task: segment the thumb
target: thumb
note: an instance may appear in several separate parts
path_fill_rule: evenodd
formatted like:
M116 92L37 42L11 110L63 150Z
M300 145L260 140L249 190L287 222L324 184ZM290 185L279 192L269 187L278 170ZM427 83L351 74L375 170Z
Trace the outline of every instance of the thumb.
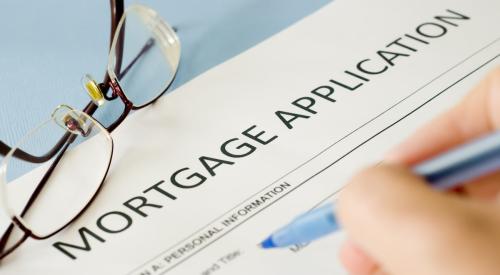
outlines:
M421 179L402 166L392 165L381 165L365 170L355 176L341 193L337 207L340 222L354 241L385 270L391 274L497 274L500 267L500 208L497 204L469 199L455 195L434 191Z

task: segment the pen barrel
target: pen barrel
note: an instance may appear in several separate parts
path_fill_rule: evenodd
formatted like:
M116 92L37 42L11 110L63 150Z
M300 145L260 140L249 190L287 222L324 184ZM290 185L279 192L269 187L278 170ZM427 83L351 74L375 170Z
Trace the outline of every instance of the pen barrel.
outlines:
M413 171L417 174L425 178L435 189L442 190L453 188L460 184L481 176L494 172L500 168L500 131L476 140L470 143L448 152L414 167Z
M274 233L272 237L274 243L279 247L289 246L295 244L305 243L326 235L340 229L334 214L333 204L327 204L298 217L286 226Z
M447 152L414 167L413 172L427 180L433 188L440 190L452 188L478 177L486 175L500 169L500 130L476 140ZM296 244L305 243L311 241L338 230L340 227L337 222L334 212L334 206L330 203L302 215L297 218L289 224L277 231L269 238L265 241L272 240L270 247L284 247Z

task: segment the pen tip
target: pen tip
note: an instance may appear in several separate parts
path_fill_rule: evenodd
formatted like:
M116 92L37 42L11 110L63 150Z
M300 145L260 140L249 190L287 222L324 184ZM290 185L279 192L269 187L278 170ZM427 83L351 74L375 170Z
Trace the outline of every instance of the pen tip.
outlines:
M260 243L260 247L264 249L275 248L276 246L276 245L272 239L272 237L269 237Z

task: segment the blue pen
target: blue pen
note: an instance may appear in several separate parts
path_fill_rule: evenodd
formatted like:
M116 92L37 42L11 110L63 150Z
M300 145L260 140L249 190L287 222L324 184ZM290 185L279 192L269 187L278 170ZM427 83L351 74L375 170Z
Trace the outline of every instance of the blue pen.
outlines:
M477 139L471 142L451 150L443 154L417 165L412 169L414 173L423 177L429 182L431 186L439 190L446 190L460 185L468 181L493 172L500 169L500 130L493 133ZM296 218L289 224L275 232L259 245L264 248L286 247L295 244L306 243L333 232L337 231L340 227L334 213L334 206L330 203L310 211Z

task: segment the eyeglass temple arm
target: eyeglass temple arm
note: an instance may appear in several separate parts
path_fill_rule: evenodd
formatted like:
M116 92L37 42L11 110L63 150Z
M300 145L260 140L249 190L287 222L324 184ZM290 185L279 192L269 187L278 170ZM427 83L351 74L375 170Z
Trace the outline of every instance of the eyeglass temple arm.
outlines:
M18 149L14 152L13 157L29 162L34 163L42 163L47 161L51 159L66 143L71 135L72 133L66 132L59 140L56 144L50 151L43 155L39 156L35 156L24 151L20 149ZM6 144L2 141L0 141L0 155L6 156L12 148ZM96 111L97 107L93 102L89 102L83 111L88 114L91 115Z
M71 143L76 139L76 135L72 133L64 147L60 152L56 159L51 163L51 165L40 181L31 195L28 201L24 207L20 215L22 217L25 215L40 194L43 188L46 184L49 178L60 161ZM9 226L8 230L0 237L0 255L3 252L8 242L8 240L13 231L13 228L15 225L13 221ZM12 251L24 241L27 237L23 237L23 239L13 247L4 255L2 255L2 258ZM29 234L26 229L22 228L25 233Z
M155 44L155 40L153 38L149 38L148 40L137 55L136 56L126 67L126 68L121 71L118 76L120 78L124 77L131 68L138 60L138 59L148 51L149 51L151 47Z
M69 133L66 133L51 150L47 153L41 156L35 156L28 153L20 149L18 149L14 152L13 157L34 163L41 163L46 161L53 157L60 149L65 143L69 137ZM138 54L127 66L124 70L120 72L119 77L120 78L124 77L130 69L137 61L140 57L144 54L153 46L155 42L153 38L150 38L146 43ZM0 155L6 156L12 148L0 140ZM84 112L91 115L96 111L97 107L93 102L89 102L87 106L84 108ZM108 73L104 79L109 79ZM105 82L108 85L109 81ZM117 127L112 127L113 129ZM107 86L109 90L109 86Z
M119 22L124 13L124 0L110 0L111 22L109 44L109 49L111 49L112 44L116 31ZM114 71L119 73L122 63L123 53L124 35L120 35L116 47L116 61ZM110 77L106 70L102 84L100 85L106 98L109 99L113 99L117 96L106 96L108 89L109 91L111 78ZM123 27L121 31L123 33ZM92 102L88 103L91 104Z
M29 234L25 232L24 233L23 237L13 246L6 251L4 251L5 248L7 244L9 238L12 233L13 229L15 228L15 224L12 222L9 226L0 240L0 260L1 260L5 257L11 253L25 241L29 236Z
M67 141L69 137L69 133L66 133L49 152L41 156L35 156L28 153L20 149L16 150L13 155L13 157L24 160L28 162L37 163L41 163L46 161L53 157L62 147ZM110 0L111 20L111 25L110 40L109 45L111 46L113 36L114 36L118 23L123 14L124 10L124 0ZM115 69L119 69L122 62L123 40L122 38L119 42L118 48L121 49L117 53L117 60ZM91 116L96 111L97 107L93 102L89 102L86 106L83 111ZM0 141L0 155L6 156L12 148L2 141ZM110 79L109 75L105 73L104 81L105 91L109 90L109 85Z
M16 149L13 155L13 157L29 162L34 163L42 163L47 161L51 159L60 149L67 141L70 134L69 132L66 132L57 143L50 151L43 155L39 156L35 156L26 152L21 149ZM0 141L0 155L6 156L12 148L6 144L2 141Z
M14 152L13 157L34 163L41 163L46 161L53 157L60 149L65 143L69 137L69 133L66 133L51 150L47 153L41 156L35 156L24 151L20 149L18 149ZM146 43L141 50L133 60L128 64L124 70L120 72L119 77L120 78L124 77L141 56L147 52L154 44L155 42L153 38L150 38ZM0 140L0 155L6 156L12 148ZM97 106L91 102L84 108L84 112L90 115L96 112ZM108 74L106 74L106 78L110 79L109 78ZM113 129L117 127L112 127Z
M33 163L41 163L46 161L53 157L61 148L66 142L69 136L67 132L49 152L41 156L34 156L20 149L17 149L12 156ZM153 38L149 38L141 50L133 60L128 64L124 70L119 73L119 78L124 77L143 54L145 54L153 46L155 42ZM119 15L123 14L123 1L117 1L122 3L117 3L113 0L110 0L111 4L111 14L112 18L111 31L113 37L119 18L116 20ZM123 39L120 39L119 43L117 56L119 57L116 63L115 71L120 71L122 61L123 43ZM0 140L0 155L7 155L12 148ZM96 112L97 106L90 101L85 108L84 112L90 115ZM111 80L108 74L106 72L103 86L106 92L109 88L109 83ZM116 127L109 127L114 130ZM112 37L110 41L111 44Z
M139 52L135 57L126 67L126 68L120 71L121 63L122 65L121 58L120 61L115 66L115 72L117 72L117 77L118 79L122 79L129 71L132 67L139 59L142 56L151 49L151 47L155 44L155 40L153 38L149 38L148 40ZM115 95L117 94L106 95L110 87L111 77L110 79L109 74L106 74L104 82L100 84L99 85L104 95L107 100L112 100L119 96ZM113 129L115 128L114 126Z

